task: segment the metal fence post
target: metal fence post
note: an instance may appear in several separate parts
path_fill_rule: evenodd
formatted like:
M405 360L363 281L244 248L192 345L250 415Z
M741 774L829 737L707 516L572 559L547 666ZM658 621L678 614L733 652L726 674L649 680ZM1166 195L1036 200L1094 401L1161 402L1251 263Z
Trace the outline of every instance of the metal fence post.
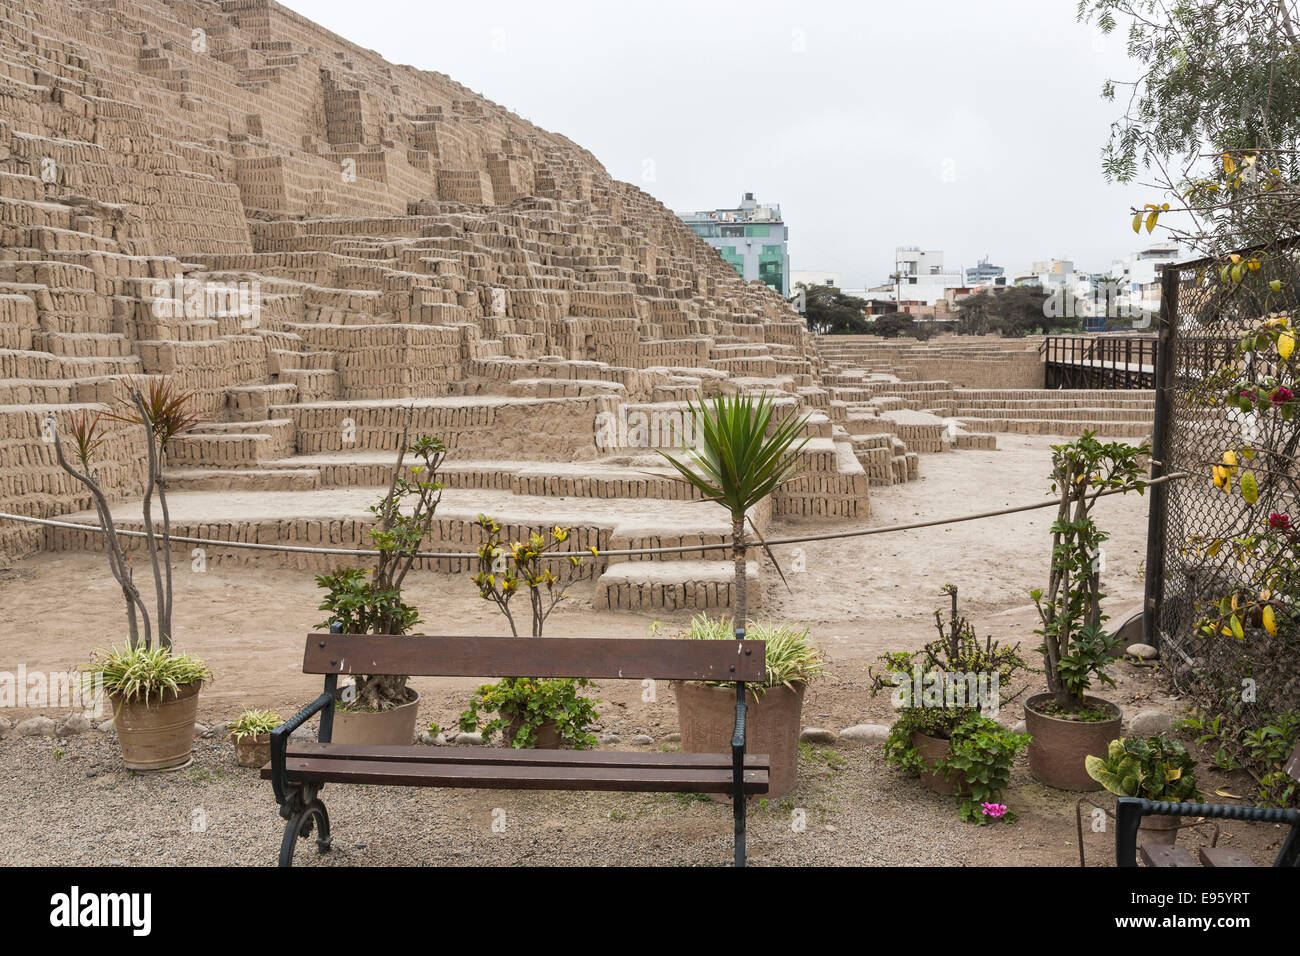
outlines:
M1177 321L1180 268L1171 263L1163 270L1161 286L1162 292L1159 322L1160 326L1156 341L1154 378L1155 396L1152 447L1152 480L1167 474L1169 398L1169 381L1173 350L1172 345ZM1168 485L1164 483L1149 488L1148 542L1147 546L1143 611L1143 642L1155 647L1159 646L1158 616L1162 605L1164 569L1164 532Z

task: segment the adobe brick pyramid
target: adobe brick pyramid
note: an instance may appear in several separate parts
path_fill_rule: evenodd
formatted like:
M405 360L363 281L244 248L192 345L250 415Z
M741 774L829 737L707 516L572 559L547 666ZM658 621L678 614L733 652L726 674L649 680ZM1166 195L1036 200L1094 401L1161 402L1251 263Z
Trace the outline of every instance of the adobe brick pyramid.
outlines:
M767 391L779 396L783 410L810 414L804 473L757 511L760 528L774 515L813 519L866 517L869 480L903 480L916 474L916 453L878 422L857 438L845 430L849 409L822 380L823 364L801 318L774 291L741 279L652 196L610 177L592 155L436 73L391 64L269 0L0 0L0 512L89 518L90 499L55 463L46 421L123 398L125 377L169 374L194 393L205 423L167 450L175 534L249 541L366 547L366 510L387 474L408 406L415 432L441 436L451 448L447 491L432 549L471 553L478 541L474 515L493 513L511 533L569 524L582 547L692 546L726 539L726 517L670 480L652 448L677 442L684 399L726 391ZM663 561L597 559L597 607L726 607L731 570L718 551ZM144 446L129 429L112 426L96 468L124 528L137 528ZM0 555L98 547L94 534L0 522ZM280 555L216 548L203 555L208 562L276 562L316 569L348 563L320 556ZM443 559L429 567L460 574L471 561ZM861 381L850 380L848 398L869 399Z

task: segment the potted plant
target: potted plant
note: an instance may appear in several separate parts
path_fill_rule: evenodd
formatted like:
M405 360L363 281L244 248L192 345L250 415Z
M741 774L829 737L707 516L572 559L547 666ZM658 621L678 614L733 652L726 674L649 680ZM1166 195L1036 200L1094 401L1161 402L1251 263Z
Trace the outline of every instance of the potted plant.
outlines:
M1154 801L1178 802L1199 800L1200 794L1195 781L1194 769L1197 763L1180 743L1161 735L1111 740L1105 758L1090 755L1084 759L1087 773L1108 791L1118 796L1139 797ZM1147 843L1173 845L1182 817L1160 815L1143 815L1139 830L1139 839Z
M213 673L201 660L191 654L175 653L168 647L139 645L114 648L95 652L83 669L96 687L102 687L112 706L116 729L125 767L138 771L166 770L187 766L191 758L199 692L204 682L211 679Z
M797 776L798 742L806 686L825 671L825 665L819 650L809 641L809 630L790 624L750 621L746 634L751 639L765 641L766 679L760 684L747 684L746 751L771 757L768 798L778 798L794 788ZM735 691L731 682L675 682L682 750L691 753L729 753L735 718ZM693 618L689 629L675 636L682 639L705 640L734 640L737 631L727 617L712 619L701 613Z
M1024 689L1011 691L1017 673L1028 665L1019 654L1019 645L1004 648L988 636L982 643L967 619L958 613L957 587L947 584L942 591L952 599L947 623L936 609L935 622L939 636L917 651L882 654L883 673L869 672L873 695L890 686L897 715L883 750L889 763L919 777L928 790L957 796L962 819L980 825L995 819L1014 823L1015 813L1000 803L1015 757L1028 744L1028 736L1013 733L994 720L1002 706L1014 700Z
M390 635L396 640L422 622L417 608L403 601L402 586L432 525L443 487L437 473L447 454L443 441L423 435L408 445L411 412L408 408L388 491L369 509L378 521L368 532L377 552L374 569L349 568L315 577L316 585L328 592L318 609L329 611L331 616L316 626L344 633ZM413 741L420 697L404 675L362 675L339 688L332 733L334 743L407 745ZM416 461L407 465L408 454Z
M1108 539L1090 514L1101 494L1136 490L1141 495L1146 485L1140 460L1149 455L1149 446L1098 442L1093 431L1085 431L1077 441L1053 446L1052 491L1061 499L1052 531L1051 570L1047 592L1037 589L1031 592L1042 626L1034 632L1041 636L1047 692L1029 698L1025 704L1026 729L1031 736L1029 759L1031 773L1042 783L1063 790L1096 790L1099 785L1087 774L1084 757L1105 755L1109 741L1119 736L1123 713L1117 705L1086 694L1095 681L1115 685L1107 670L1121 641L1105 629L1099 568L1101 544Z
M234 746L237 764L242 767L259 768L266 765L270 759L270 732L284 722L280 715L268 710L254 708L245 710L229 728L229 736Z
M510 677L479 687L458 720L462 732L480 731L486 740L500 730L508 747L554 749L564 746L586 749L596 746L596 737L587 730L599 718L594 706L598 701L579 695L579 691L596 686L586 678L560 678ZM520 636L511 603L521 591L528 593L531 637L541 638L549 615L568 596L564 589L584 566L582 556L548 557L563 548L571 531L558 525L545 534L532 533L526 541L507 544L502 540L500 524L486 514L477 517L486 538L478 550L480 569L473 577L481 598L494 604L504 614L513 636ZM552 570L555 563L561 566L562 575Z
M190 412L194 393L180 391L166 375L140 381L128 380L125 407L96 413L80 412L71 415L69 432L77 466L68 459L59 430L50 421L56 459L61 468L88 489L98 517L111 573L122 589L127 617L127 644L96 652L83 669L96 694L106 692L114 709L114 720L125 766L133 770L165 770L190 762L198 693L212 672L196 656L173 653L172 630L173 594L171 558L171 530L164 472L168 442L193 428L200 420ZM156 612L153 618L137 587L105 495L96 477L94 457L105 439L101 428L107 420L140 426L144 433L146 473L142 501L146 548L152 571ZM153 509L155 493L161 513L161 528L155 526Z

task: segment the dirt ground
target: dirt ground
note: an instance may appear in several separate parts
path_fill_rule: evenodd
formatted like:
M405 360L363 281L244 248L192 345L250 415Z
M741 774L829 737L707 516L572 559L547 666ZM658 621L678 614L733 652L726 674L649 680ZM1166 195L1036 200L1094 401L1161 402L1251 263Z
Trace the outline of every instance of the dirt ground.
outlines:
M1046 584L1051 509L847 540L776 546L789 586L769 567L764 574L764 615L808 625L832 664L832 675L810 687L802 723L838 731L853 724L890 722L890 701L866 690L867 669L882 652L915 648L934 636L933 610L945 604L939 588L954 583L977 632L1033 651L1036 616L1027 591ZM1017 825L973 828L959 822L953 806L885 766L877 747L810 749L793 801L819 802L818 819L834 814L810 839L769 854L770 862L858 862L1077 865L1074 797L1033 783L1021 757L1007 801L1021 814ZM203 656L217 674L200 699L200 721L230 720L247 706L272 707L286 716L319 693L319 679L300 674L304 636L323 619L311 573L271 567L211 566L201 574L176 565L175 633L178 646ZM121 596L101 555L40 554L0 571L0 671L66 670L85 660L91 649L123 640ZM870 528L989 510L1040 500L1047 494L1051 437L1000 435L998 451L962 451L922 456L920 481L871 490ZM397 806L426 804L473 816L509 801L548 838L494 862L565 862L584 838L562 836L587 817L606 828L612 813L647 831L628 845L676 846L675 825L644 809L667 808L700 818L699 837L726 859L726 808L646 796L465 793L392 794ZM19 740L11 733L0 740L0 774L37 796L48 774L52 788L73 763L36 759L55 748L94 769L100 791L112 777L129 789L212 786L212 776L232 782L228 798L266 804L265 840L278 841L268 785L234 767L229 745L200 746L195 763L206 776L195 784L192 770L148 782L122 772L111 737L95 733L80 738ZM1108 611L1116 620L1141 602L1147 499L1134 495L1106 497L1096 506L1099 525L1110 532L1103 571ZM420 608L430 633L503 634L503 622L463 576L426 574L408 581L406 599ZM641 636L671 633L689 621L689 612L653 616L593 610L591 582L584 582L547 623L550 636ZM601 731L663 739L678 728L671 688L663 687L654 703L642 703L640 683L602 681ZM1114 668L1120 685L1103 693L1131 715L1153 708L1180 715L1179 703L1162 693L1152 670L1121 663ZM474 680L419 678L421 721L452 727ZM385 835L372 826L367 836L394 850L351 862L416 862L400 834L419 823L411 819ZM445 833L416 841L445 862L491 862ZM1237 826L1227 841L1253 851L1257 861L1268 862L1272 828ZM39 806L22 806L0 829L39 834ZM936 842L938 857L885 834L914 834L921 819ZM852 527L837 524L776 524L768 536L776 538ZM1204 789L1241 793L1242 782L1219 776L1202 764ZM32 847L11 862L63 862L52 848ZM1110 859L1110 837L1090 835L1089 864ZM219 854L224 862L269 860L273 848ZM370 788L334 788L334 800L362 808L356 794ZM667 848L665 862L711 862L716 851L678 858ZM148 859L125 845L118 852L127 863ZM5 712L15 722L33 712ZM773 833L787 830L782 816Z

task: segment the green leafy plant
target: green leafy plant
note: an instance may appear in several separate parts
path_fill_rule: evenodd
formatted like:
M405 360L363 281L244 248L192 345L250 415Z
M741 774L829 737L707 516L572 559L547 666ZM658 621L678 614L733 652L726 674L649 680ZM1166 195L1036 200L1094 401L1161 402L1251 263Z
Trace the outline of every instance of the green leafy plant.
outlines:
M1197 763L1180 743L1161 735L1145 737L1131 737L1110 741L1106 758L1089 755L1085 758L1086 772L1108 791L1119 796L1140 797L1155 801L1179 802L1200 799L1193 771Z
M562 679L506 678L494 684L481 685L458 720L463 732L481 731L485 740L498 731L504 731L510 738L510 745L517 749L536 747L537 731L552 720L562 744L581 749L593 748L598 741L587 729L599 718L594 705L600 701L580 695L579 690L594 686L587 678ZM496 714L490 720L486 714Z
M345 633L365 633L396 636L405 634L421 622L417 609L402 600L402 586L417 557L420 545L430 531L444 485L438 480L438 472L447 455L443 441L423 435L412 442L408 440L412 409L408 407L388 490L369 510L377 520L368 533L377 553L374 569L344 569L332 574L317 575L314 582L327 593L318 609L331 612L328 618L316 626L323 629L339 624ZM392 709L413 700L404 675L359 675L346 699L347 709L374 712Z
M951 715L932 708L909 707L902 710L892 726L883 749L888 763L914 776L924 772L939 773L956 785L959 813L961 820L977 825L983 825L993 820L1014 824L1017 815L1010 808L996 815L985 812L985 805L998 803L1009 782L1015 756L1029 744L1029 735L1014 733L995 721L967 711L953 721ZM913 743L913 734L936 736L936 724L945 731L950 746L947 755L929 764Z
M747 638L765 641L766 678L763 682L748 685L757 694L773 687L784 686L793 689L810 683L825 672L826 666L820 651L809 640L810 630L791 624L750 620L746 630ZM735 630L731 619L724 616L714 619L705 614L698 614L693 617L689 629L674 636L680 639L695 640L735 640ZM720 686L728 682L699 682Z
M1019 652L1019 645L1002 646L989 635L981 642L969 620L958 612L958 588L948 583L941 591L951 599L946 622L940 609L934 612L937 637L917 651L887 653L878 658L883 671L868 670L872 696L891 688L898 713L884 747L887 762L911 774L939 773L958 786L959 813L962 820L980 825L996 820L1015 822L1016 814L998 803L1007 784L1016 754L1028 744L1029 736L1012 733L990 718L1024 692L1024 686L1016 687L1017 677L1028 665ZM913 741L916 734L949 741L948 755L929 764ZM986 805L998 804L998 812L986 813Z
M566 546L572 531L557 525L545 534L532 533L526 542L504 542L501 525L488 515L480 514L477 521L486 538L478 550L479 570L472 578L482 599L492 603L505 615L513 636L518 637L518 626L510 604L520 592L528 595L531 637L542 638L548 616L568 596L564 588L581 572L584 558L576 554L560 559L546 557ZM596 686L587 679L514 677L479 687L459 721L461 731L481 730L486 738L498 730L505 732L514 748L535 748L540 728L552 721L562 744L585 750L596 745L596 738L586 730L598 719L594 700L578 694L583 689ZM558 563L564 571L557 575L551 566ZM594 557L599 553L594 547L589 550Z
M1099 528L1090 513L1102 493L1136 491L1141 495L1147 485L1139 459L1150 453L1149 446L1098 442L1093 431L1085 431L1077 441L1053 446L1052 492L1061 498L1052 530L1051 570L1047 592L1037 589L1031 592L1042 626L1034 632L1043 637L1042 651L1048 690L1054 695L1057 711L1063 716L1078 715L1090 710L1084 696L1094 681L1115 685L1107 670L1119 639L1105 630L1099 564L1100 545L1110 536Z
M146 647L142 645L120 647L114 646L94 652L90 663L81 666L91 682L102 685L105 692L119 697L124 701L149 701L197 682L212 680L212 670L197 657L191 654L174 654L170 648L160 646Z
M711 402L702 398L687 404L692 416L698 446L684 449L682 458L659 452L679 474L673 477L696 488L706 500L721 504L730 513L735 566L734 593L735 621L747 622L746 569L747 539L745 525L747 512L799 472L798 454L810 439L800 436L808 419L791 414L779 422L773 422L774 400L767 394L756 397L752 395L717 395Z
M229 735L237 740L246 737L255 737L268 734L285 721L279 714L269 710L252 708L246 710L233 722L228 726Z

